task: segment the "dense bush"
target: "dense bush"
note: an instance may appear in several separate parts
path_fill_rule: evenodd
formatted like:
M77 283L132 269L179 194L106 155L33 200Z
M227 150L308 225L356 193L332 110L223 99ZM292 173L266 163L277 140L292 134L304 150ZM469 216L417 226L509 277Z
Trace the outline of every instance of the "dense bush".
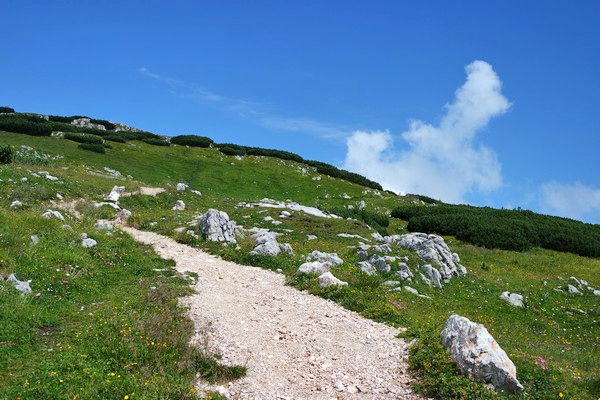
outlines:
M77 119L79 117L72 116L70 117L62 116L48 115L49 121L55 122L66 123L70 124L73 120Z
M304 159L298 155L290 152L272 149L268 149L253 147L249 147L246 151L246 155L264 156L271 157L303 163Z
M156 138L146 138L142 139L142 141L148 144L158 146L168 146L171 144L170 143L162 139Z
M69 133L65 133L64 138L70 140L81 143L94 144L103 144L103 139L100 137L93 135L85 134Z
M171 138L170 142L173 144L195 147L201 147L205 148L209 147L213 144L213 140L207 137L194 135L182 135L176 136Z
M304 161L306 164L311 166L316 167L318 173L345 180L363 186L378 190L383 190L382 186L378 183L370 180L363 176L355 173L340 169L332 165L318 161L308 160L310 161Z
M0 113L15 113L15 110L13 108L4 106L0 106Z
M8 164L12 162L13 160L13 154L12 149L9 145L5 146L0 145L0 164Z
M246 155L246 153L244 149L237 148L233 147L226 146L222 147L219 147L219 151L222 153L226 155L235 156L242 156Z
M573 253L584 256L600 257L600 225L585 224L574 220L537 214L530 211L508 210L500 210L487 207L482 208L463 205L439 205L435 206L401 206L392 211L392 217L400 218L409 221L407 228L411 231L415 231L455 236L459 239L479 246L509 250L524 251L534 247L540 247L553 250Z
M109 135L103 136L104 139L108 141L116 142L121 143L126 143L126 139L121 135L117 134L113 134Z
M103 144L91 143L82 143L78 145L78 148L85 150L91 151L104 154L106 152L105 148Z
M52 132L51 126L43 119L39 117L35 117L22 114L5 114L0 116L0 130L18 133L22 133L34 136L50 136Z

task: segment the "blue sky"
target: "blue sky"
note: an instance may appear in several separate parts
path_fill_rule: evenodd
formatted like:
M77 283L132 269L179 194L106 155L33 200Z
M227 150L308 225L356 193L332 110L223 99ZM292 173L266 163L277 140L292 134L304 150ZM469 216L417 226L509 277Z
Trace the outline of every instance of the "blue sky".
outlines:
M222 142L281 149L350 169L377 180L394 191L425 194L451 202L525 209L600 223L600 175L598 167L600 135L600 1L457 1L168 1L1 1L0 30L4 41L0 71L0 103L22 111L59 115L86 115L118 121L164 135L201 134Z

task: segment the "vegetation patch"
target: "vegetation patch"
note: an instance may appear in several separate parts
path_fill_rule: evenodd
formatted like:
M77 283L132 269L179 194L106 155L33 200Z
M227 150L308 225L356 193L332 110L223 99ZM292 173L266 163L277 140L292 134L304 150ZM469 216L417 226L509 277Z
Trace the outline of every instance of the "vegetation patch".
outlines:
M537 214L530 211L516 210L500 210L487 207L483 208L463 205L441 205L425 207L411 205L398 207L393 210L391 216L409 221L407 228L411 231L452 235L461 240L484 247L518 251L523 251L538 247L592 257L600 257L600 225L586 224L574 220Z

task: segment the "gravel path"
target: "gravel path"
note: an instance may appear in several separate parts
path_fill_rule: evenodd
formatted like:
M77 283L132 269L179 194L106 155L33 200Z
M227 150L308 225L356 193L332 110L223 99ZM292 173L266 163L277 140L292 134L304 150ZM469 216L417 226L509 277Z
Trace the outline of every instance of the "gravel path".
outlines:
M195 248L180 244L168 237L127 227L121 228L139 241L153 245L161 257L175 260L178 272L193 271L200 275L194 289L198 292L182 301L190 307L190 315L196 326L195 342L208 342L223 355L223 363L248 366L247 377L216 389L202 382L197 383L199 391L218 389L233 399L421 399L410 388L411 378L406 371L407 346L403 340L397 339L398 329L368 320L329 301L284 285L284 276L270 271L224 261Z

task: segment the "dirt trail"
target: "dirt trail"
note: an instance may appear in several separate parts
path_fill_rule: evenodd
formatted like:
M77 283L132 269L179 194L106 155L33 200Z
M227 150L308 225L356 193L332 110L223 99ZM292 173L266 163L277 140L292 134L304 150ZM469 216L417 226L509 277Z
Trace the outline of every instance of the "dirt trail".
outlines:
M198 273L199 278L195 286L197 293L182 300L190 309L190 315L196 326L196 342L207 338L205 326L210 323L209 341L223 356L223 363L248 366L247 377L218 389L227 391L227 397L238 399L420 399L410 388L411 379L406 370L407 347L404 341L396 338L397 329L366 319L329 301L284 285L284 276L270 271L228 262L160 235L127 227L121 228L139 241L153 245L161 257L175 260L178 272L192 271ZM215 388L199 382L197 388L201 391Z

